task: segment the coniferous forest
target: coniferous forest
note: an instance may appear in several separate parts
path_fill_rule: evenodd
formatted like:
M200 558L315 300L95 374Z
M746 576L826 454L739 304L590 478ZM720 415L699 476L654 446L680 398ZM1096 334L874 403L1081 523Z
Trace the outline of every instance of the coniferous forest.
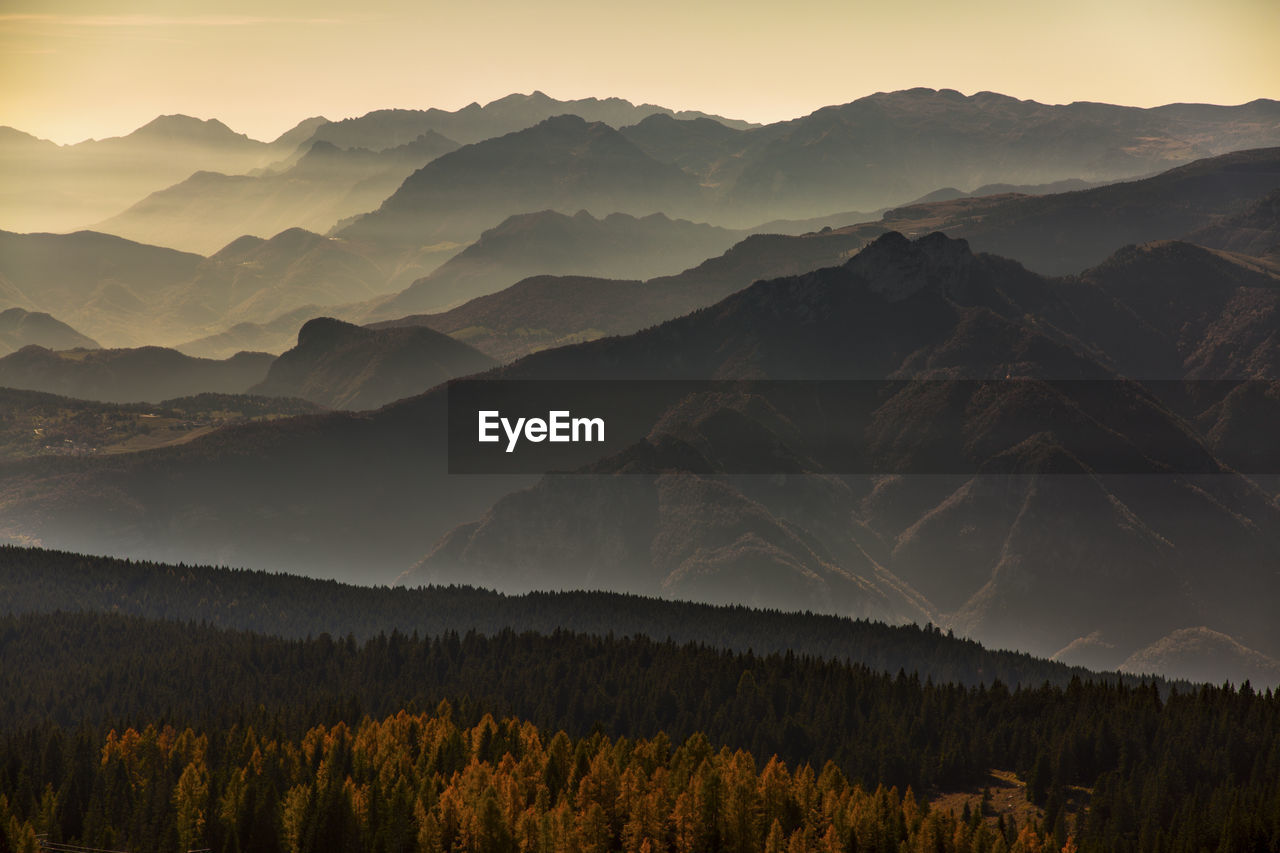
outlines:
M389 634L287 638L191 622L88 612L11 615L0 622L0 850L27 851L48 843L118 850L344 851L775 850L1266 850L1280 841L1280 701L1270 690L1074 678L1064 686L942 683L819 656L733 651L704 644L568 632ZM952 791L987 792L996 769L1023 779L1021 813L994 808L987 797L950 809L939 796Z

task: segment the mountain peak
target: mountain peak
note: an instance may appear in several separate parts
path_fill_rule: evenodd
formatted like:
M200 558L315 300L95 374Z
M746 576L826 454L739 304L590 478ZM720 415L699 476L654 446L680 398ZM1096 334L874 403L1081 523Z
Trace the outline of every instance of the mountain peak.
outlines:
M298 335L298 348L307 348L326 347L333 342L363 331L360 327L331 317L320 317L307 321L300 329Z
M967 277L974 259L966 240L950 238L940 232L933 232L913 241L894 230L882 235L847 262L846 268L867 280L870 291L881 295L891 302L901 301L927 288L951 294Z
M191 116L177 114L159 116L136 130L129 135L136 137L180 137L213 141L221 141L231 139L247 139L244 135L236 133L217 119L202 120Z

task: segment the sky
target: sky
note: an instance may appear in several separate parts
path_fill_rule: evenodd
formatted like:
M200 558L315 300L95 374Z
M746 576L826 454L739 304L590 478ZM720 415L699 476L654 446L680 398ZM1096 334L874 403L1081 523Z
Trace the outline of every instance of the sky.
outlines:
M1047 103L1096 100L1142 107L1174 102L1242 103L1259 97L1280 98L1280 3L1275 0L1080 0L1046 3L1035 0L914 1L807 0L776 2L704 0L473 0L448 4L417 0L0 0L0 123L61 143L126 134L158 115L178 113L219 120L257 139L272 139L309 115L342 118L388 107L453 109L535 89L561 99L611 96L763 122L792 118L879 91L925 86L972 92L988 90Z

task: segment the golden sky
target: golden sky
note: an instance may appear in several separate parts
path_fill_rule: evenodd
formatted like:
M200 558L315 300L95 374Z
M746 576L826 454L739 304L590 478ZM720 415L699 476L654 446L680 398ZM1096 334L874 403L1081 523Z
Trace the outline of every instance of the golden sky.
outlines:
M446 4L430 0L0 0L0 122L61 143L124 134L159 114L179 113L217 119L256 138L270 139L309 115L341 118L384 107L451 109L537 88L558 99L613 96L764 122L790 118L871 93L916 86L993 91L1050 103L1090 100L1144 106L1180 101L1239 103L1261 97L1280 98L1280 0L1126 0L919 2L656 0L470 0Z

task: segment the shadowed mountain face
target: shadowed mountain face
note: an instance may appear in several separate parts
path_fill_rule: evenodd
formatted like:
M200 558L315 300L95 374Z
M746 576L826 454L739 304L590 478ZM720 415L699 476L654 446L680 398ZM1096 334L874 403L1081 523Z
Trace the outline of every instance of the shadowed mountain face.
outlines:
M0 359L0 386L46 392L80 399L113 402L157 401L207 392L239 393L262 378L275 357L262 353L241 353L225 361L191 358L173 350L157 347L126 349L52 351L33 344Z
M797 237L755 234L723 253L679 274L641 282L571 276L533 276L499 292L474 299L454 309L439 314L413 315L374 326L422 325L462 338L496 359L508 361L538 350L610 335L628 334L711 304L761 278L792 275L842 263L866 243L862 230L829 231Z
M78 348L97 349L99 344L46 313L29 312L19 308L11 308L0 312L0 356L33 344L53 350Z
M341 149L323 140L312 143L308 151L288 168L260 175L231 175L201 170L175 185L149 195L126 210L94 226L98 230L150 243L209 254L244 234L271 235L294 227L325 232L341 219L375 208L415 170L459 145L438 134L424 134L409 143L377 153L363 149Z
M447 241L470 241L514 214L549 209L570 213L585 209L599 215L616 212L644 215L660 212L679 217L698 213L703 204L696 179L675 167L654 160L605 123L589 123L575 116L566 115L548 119L529 129L466 146L437 159L413 174L376 210L339 229L340 236L399 245L426 245Z
M417 394L457 376L477 373L492 366L492 360L466 345L430 329L419 327L377 330L365 329L327 317L309 321L299 330L297 346L274 360L264 380L249 390L252 394L276 397L298 397L333 408L357 410L372 409L392 401Z
M1099 263L1125 244L1180 238L1217 225L1219 229L1203 238L1220 244L1236 226L1218 224L1226 220L1234 223L1241 212L1263 204L1238 234L1262 227L1268 214L1262 200L1280 186L1280 147L1238 152L1195 162L1146 179L1112 184L1081 191L1040 196L994 196L912 205L885 212L881 225L913 236L939 230L967 240L977 249L1015 258L1035 270L1049 274L1075 273Z
M871 584L890 582L939 621L995 644L1053 653L1097 632L1111 650L1102 667L1113 668L1135 649L1187 624L1215 623L1263 651L1280 648L1280 639L1251 592L1280 552L1280 508L1251 480L1228 475L1155 474L1161 463L1153 456L1149 475L1119 475L1095 468L1123 446L1151 452L1153 436L1165 432L1181 460L1199 459L1202 472L1220 470L1205 439L1188 430L1182 414L1106 370L1082 341L1102 309L1157 328L1145 283L1176 266L1190 270L1191 283L1216 264L1229 296L1215 301L1226 316L1234 299L1276 300L1275 281L1262 277L1229 279L1238 265L1196 248L1173 243L1116 262L1131 267L1128 290L1105 270L1085 283L1047 280L937 235L913 244L889 234L841 268L757 285L707 310L634 336L538 354L501 370L502 378L735 377L767 378L1026 377L1085 379L1083 397L1029 382L937 392L907 386L870 412L841 412L837 421L870 458L895 459L908 471L931 459L971 458L980 473L974 476L844 476L826 470L825 430L812 431L815 412L791 409L769 396L685 399L663 414L641 445L592 467L595 476L547 477L533 489L500 500L481 520L452 531L407 579L449 582L470 578L512 588L598 585L717 600L719 594L755 601L781 595L793 606L883 607L889 599L841 597L824 566L836 565ZM809 476L744 477L713 473L740 470L753 453L781 453ZM1193 334L1173 345L1190 365L1200 341ZM1221 565L1223 547L1231 549L1230 570L1205 573L1204 565ZM801 546L771 530L805 531ZM1197 375L1171 361L1169 377ZM1055 423L1049 433L1025 425ZM1113 399L1100 408L1097 388ZM905 615L890 606L879 618ZM763 435L759 449L744 438ZM1204 403L1184 400L1187 413Z
M89 459L30 462L6 468L0 515L7 535L91 550L240 562L383 581L446 533L409 579L494 584L509 588L595 586L720 601L751 601L896 619L928 619L991 642L1070 658L1091 648L1091 663L1108 668L1180 628L1205 625L1266 656L1277 654L1271 569L1280 553L1280 509L1258 481L1226 473L1207 431L1235 408L1212 394L1163 395L1117 376L1130 359L1115 343L1139 333L1169 336L1158 378L1204 377L1200 347L1215 336L1193 331L1230 323L1244 304L1266 324L1261 308L1278 294L1272 279L1213 252L1178 243L1127 251L1081 279L1047 279L937 234L914 242L890 233L838 267L756 284L708 308L639 333L534 354L487 375L506 379L757 378L790 379L1021 379L1016 382L888 386L874 405L825 413L842 427L834 439L810 404L751 390L676 399L654 414L646 437L580 475L542 477L447 475L441 389L357 416L344 414L228 429L178 448L103 464ZM837 463L849 445L903 473L851 474ZM729 474L762 457L790 474L754 476ZM964 459L976 473L923 474L935 460ZM1209 291L1198 303L1165 296ZM1228 376L1237 362L1208 360Z
M420 312L436 311L501 290L527 277L538 275L567 275L630 279L647 278L679 272L729 248L741 235L737 232L655 214L641 218L617 213L598 219L583 210L572 216L547 210L514 216L482 234L478 240L428 276L414 282L409 288L377 305L364 319L389 319Z

